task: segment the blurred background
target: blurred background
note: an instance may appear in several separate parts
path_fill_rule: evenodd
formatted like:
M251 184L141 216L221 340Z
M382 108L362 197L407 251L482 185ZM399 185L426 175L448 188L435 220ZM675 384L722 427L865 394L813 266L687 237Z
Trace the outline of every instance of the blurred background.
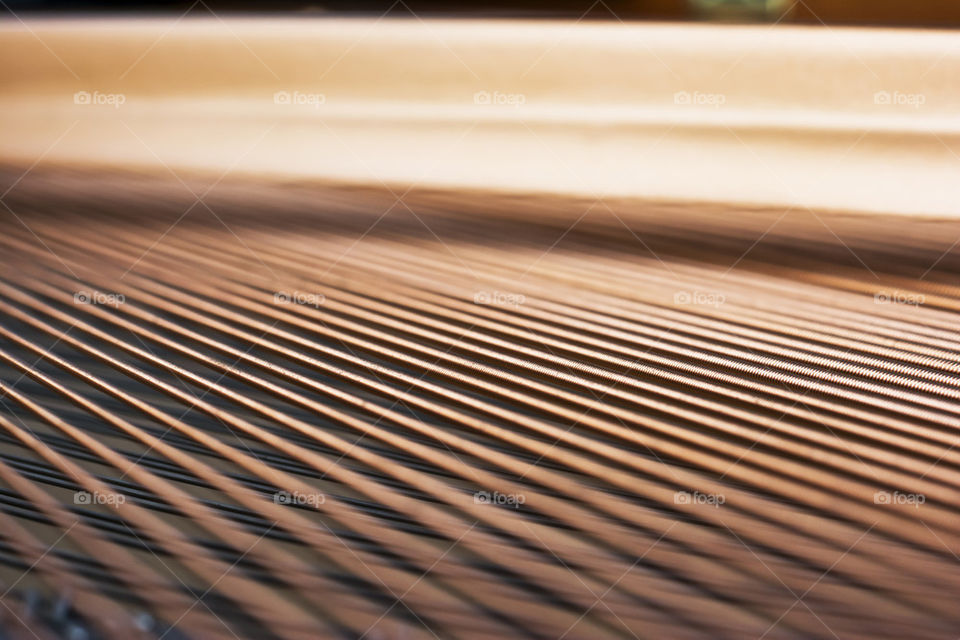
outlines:
M953 28L960 26L960 3L953 0L730 0L480 0L463 1L443 0L326 0L322 1L280 0L269 2L261 0L212 0L202 3L189 0L155 0L148 2L127 2L123 0L13 0L3 4L11 11L47 11L182 12L188 10L227 12L276 12L382 14L440 16L571 18L590 20L755 21L777 21L800 24L899 26Z

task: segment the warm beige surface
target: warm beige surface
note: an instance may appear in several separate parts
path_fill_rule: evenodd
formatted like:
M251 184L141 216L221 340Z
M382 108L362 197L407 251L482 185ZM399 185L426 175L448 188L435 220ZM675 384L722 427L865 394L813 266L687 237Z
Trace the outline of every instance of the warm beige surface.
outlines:
M0 55L9 62L0 71L0 159L27 167L35 161L210 170L406 186L411 184L573 194L716 201L954 216L959 213L960 93L960 37L944 32L752 27L346 19L203 20L7 21L0 28ZM123 105L76 105L75 91L122 95ZM277 91L322 96L323 104L275 104ZM517 96L504 105L475 104L476 92ZM701 105L677 104L676 93L714 96ZM876 104L875 93L885 91L904 104Z

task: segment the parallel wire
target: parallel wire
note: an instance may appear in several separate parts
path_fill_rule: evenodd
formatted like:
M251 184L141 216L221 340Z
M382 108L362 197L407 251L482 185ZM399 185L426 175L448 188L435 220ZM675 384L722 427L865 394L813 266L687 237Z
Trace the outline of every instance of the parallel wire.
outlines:
M879 286L844 266L822 273L749 258L729 273L688 257L674 257L670 276L649 258L625 265L593 249L603 240L572 234L571 245L543 255L520 241L514 255L475 241L402 240L384 233L355 245L327 232L304 239L288 229L242 228L243 247L234 247L225 231L196 226L154 244L150 231L94 215L88 226L64 232L40 218L30 228L71 267L69 276L19 228L0 238L5 250L34 264L30 274L7 274L0 283L0 362L18 375L0 382L4 405L20 425L0 414L6 442L31 453L42 467L27 474L26 456L0 458L0 479L177 629L193 637L238 630L190 603L188 582L215 589L276 637L359 636L386 623L421 637L485 637L509 633L552 638L574 625L569 637L739 637L775 626L780 632L815 638L858 627L878 638L911 629L932 638L959 622L949 594L960 588L960 572L933 571L960 546L960 386L957 287L892 274L880 283L903 294L924 294L930 308L862 304ZM85 618L125 619L104 589L52 556L36 565L50 589L61 575L71 584ZM101 522L78 516L37 484L68 481L95 493L124 490L136 497ZM112 552L118 538L99 530L108 523L141 532L187 583ZM1 503L2 537L26 563L42 555ZM252 484L301 494L322 491L328 499L305 512L277 504ZM76 291L108 291L128 298L115 309L95 304L70 306ZM512 308L469 301L478 287L527 296ZM470 493L481 489L526 497L517 511L477 502ZM271 304L272 291L324 293L317 307ZM926 502L915 510L876 501L876 491L921 493ZM685 307L672 298L677 291L723 293L722 305ZM722 507L680 500L678 490L725 498ZM269 266L270 274L248 271L250 251ZM109 274L135 258L138 266L120 282ZM200 486L229 502L227 509L194 493ZM120 440L139 444L138 458L115 449ZM347 495L357 494L381 511L362 510ZM680 252L679 235L663 226L668 244ZM330 579L337 572L356 576L353 587ZM795 238L811 238L809 230L793 224ZM870 250L896 249L878 239ZM802 593L806 610L789 606ZM190 521L189 537L174 523Z

